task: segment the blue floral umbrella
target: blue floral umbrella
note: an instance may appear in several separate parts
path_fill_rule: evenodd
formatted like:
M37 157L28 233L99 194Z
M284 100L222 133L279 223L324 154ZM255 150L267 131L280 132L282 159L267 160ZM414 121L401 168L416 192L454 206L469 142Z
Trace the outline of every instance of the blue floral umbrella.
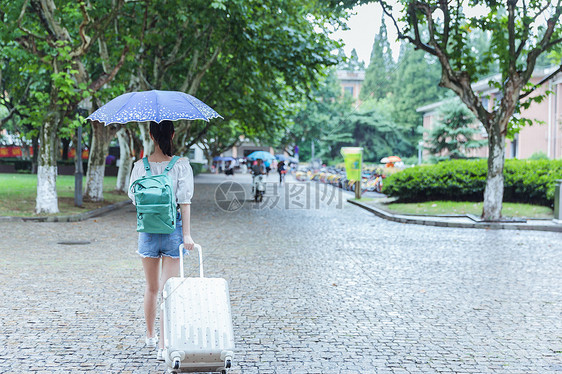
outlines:
M165 120L175 121L180 119L191 120L201 119L207 121L213 118L223 118L218 113L201 101L194 97L185 93L177 91L168 91L150 90L152 91L132 92L123 94L113 99L91 114L87 119L94 121L99 121L105 125L114 124L123 124L131 122L143 122L154 121L158 123Z

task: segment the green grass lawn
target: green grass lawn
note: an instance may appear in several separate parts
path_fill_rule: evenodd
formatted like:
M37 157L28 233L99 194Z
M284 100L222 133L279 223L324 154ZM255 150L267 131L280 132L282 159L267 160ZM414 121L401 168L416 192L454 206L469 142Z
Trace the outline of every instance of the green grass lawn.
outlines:
M482 212L482 207L483 203L469 202L443 201L428 201L430 202L410 203L391 203L381 204L383 208L392 212L400 214L424 214L429 215L464 214L472 214L480 216ZM502 216L507 217L535 218L540 219L552 219L554 215L552 208L543 206L517 203L503 203Z
M348 199L353 201L365 203L368 202L373 202L377 200L378 199L367 197L361 197L361 199L352 198Z
M2 191L2 197L0 200L0 216L36 216L34 213L36 196L37 182L37 176L29 174L0 174L0 191ZM58 201L60 213L55 215L69 215L82 213L128 199L125 194L115 192L116 177L104 177L104 202L94 202L84 201L83 206L79 207L74 206L74 176L59 175L57 178L57 187ZM86 183L85 177L83 183L84 187Z

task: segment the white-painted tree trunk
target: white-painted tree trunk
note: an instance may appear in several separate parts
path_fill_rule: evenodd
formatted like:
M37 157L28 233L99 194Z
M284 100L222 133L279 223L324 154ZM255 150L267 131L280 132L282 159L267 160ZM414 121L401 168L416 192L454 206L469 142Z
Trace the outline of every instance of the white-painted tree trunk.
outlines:
M501 219L502 204L504 189L504 174L503 174L505 159L505 136L499 131L489 132L488 145L489 150L488 161L488 171L484 196L484 200L482 218L489 221L497 221Z
M149 130L149 123L143 122L144 123L139 123L139 128L141 133L141 137L143 146L143 157L146 156L150 155L153 151L154 150L154 146L153 142L150 137Z
M56 158L58 140L56 136L57 130L57 121L56 117L50 118L45 122L40 131L40 145L38 159L37 182L37 192L35 212L38 214L43 213L59 213L56 185L57 169Z
M98 122L92 122L92 140L88 165L86 185L85 193L84 194L85 198L91 201L103 201L103 183L105 172L105 160L108 153L108 148L112 135L112 131L107 127Z
M92 165L89 161L88 165L87 176L87 182L85 196L88 200L93 201L103 201L103 183L105 172L105 165Z
M37 179L37 194L35 211L37 214L42 213L59 213L58 204L58 200L56 186L57 166L42 166L38 166Z
M131 139L128 132L126 128L123 127L118 130L117 135L120 147L120 162L117 179L116 188L117 191L128 192L129 180L133 162L132 154Z

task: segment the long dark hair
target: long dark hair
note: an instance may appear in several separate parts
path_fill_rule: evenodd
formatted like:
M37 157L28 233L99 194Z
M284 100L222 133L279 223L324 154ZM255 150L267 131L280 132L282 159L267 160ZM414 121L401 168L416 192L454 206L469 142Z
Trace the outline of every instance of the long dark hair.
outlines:
M172 137L175 132L173 122L168 120L166 120L159 123L152 121L150 123L150 133L164 154L171 157L172 155Z

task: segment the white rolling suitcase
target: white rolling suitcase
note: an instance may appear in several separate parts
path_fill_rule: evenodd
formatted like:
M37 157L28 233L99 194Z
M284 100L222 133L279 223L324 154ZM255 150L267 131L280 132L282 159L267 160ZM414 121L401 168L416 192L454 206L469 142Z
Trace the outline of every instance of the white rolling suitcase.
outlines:
M180 248L180 277L174 277L169 279L163 287L163 301L161 306L164 330L164 349L163 354L169 373L200 372L214 372L227 373L231 366L234 353L234 341L228 284L224 278L204 278L203 272L202 249L197 243L195 246L199 253L200 277L185 278L183 268L183 244Z

